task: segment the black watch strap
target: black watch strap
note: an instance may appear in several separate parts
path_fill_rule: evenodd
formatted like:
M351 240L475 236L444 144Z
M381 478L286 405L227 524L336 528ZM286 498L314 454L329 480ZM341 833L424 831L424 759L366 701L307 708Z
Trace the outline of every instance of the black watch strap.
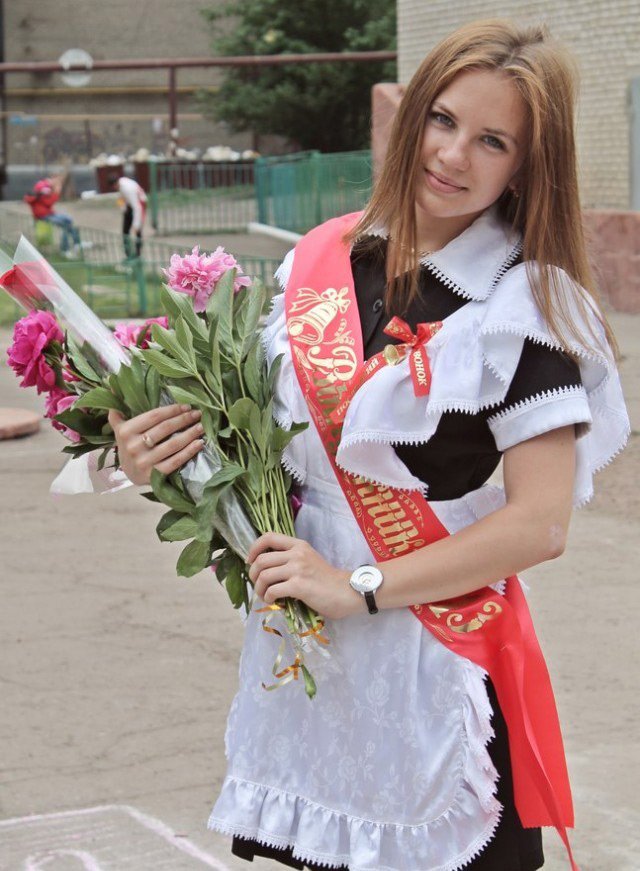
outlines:
M364 593L365 600L370 614L374 614L378 613L378 607L377 607L374 593L370 591Z

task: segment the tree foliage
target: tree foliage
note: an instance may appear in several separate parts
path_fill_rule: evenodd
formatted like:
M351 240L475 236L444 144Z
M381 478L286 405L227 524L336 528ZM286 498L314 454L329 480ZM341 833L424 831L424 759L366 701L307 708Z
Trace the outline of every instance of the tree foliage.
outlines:
M356 62L334 64L305 64L255 68L225 68L223 83L217 94L201 94L201 103L205 113L216 120L226 122L234 132L249 131L283 136L300 149L318 149L325 152L352 150L369 147L371 86L378 81L395 81L396 63ZM221 7L206 9L202 13L213 29L213 49L216 56L391 50L395 48L395 4L386 0L235 0ZM229 16L233 16L233 27L229 29Z

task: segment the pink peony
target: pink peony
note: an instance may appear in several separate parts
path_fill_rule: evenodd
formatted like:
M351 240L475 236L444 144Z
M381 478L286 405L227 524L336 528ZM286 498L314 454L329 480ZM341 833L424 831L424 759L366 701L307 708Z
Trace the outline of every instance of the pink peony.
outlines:
M7 350L8 362L18 376L22 376L21 387L36 386L38 393L47 392L55 386L56 376L54 370L45 359L43 351L54 341L63 342L63 333L52 313L44 311L32 311L15 323L13 335L13 343Z
M230 269L234 268L240 272L242 271L234 257L227 253L220 245L211 255L199 254L199 247L195 246L190 255L181 256L177 254L172 255L169 270L162 270L168 279L168 284L171 289L178 292L185 293L193 297L195 312L201 312L205 311L208 299L213 293L217 283L224 273ZM246 276L236 276L234 284L234 291L238 292L241 288L250 285L250 279Z
M157 323L163 327L168 329L168 320L166 316L147 319L143 324L136 324L123 322L116 324L114 331L115 338L125 347L136 346L143 331L145 335L140 343L139 347L143 349L148 348L149 344L148 340L151 332L150 328L153 323Z
M52 419L57 415L65 411L70 408L78 397L74 394L68 392L58 387L54 387L48 395L45 406L45 417L50 418L53 427L62 433L70 440L74 442L79 442L81 438L79 434L62 423Z

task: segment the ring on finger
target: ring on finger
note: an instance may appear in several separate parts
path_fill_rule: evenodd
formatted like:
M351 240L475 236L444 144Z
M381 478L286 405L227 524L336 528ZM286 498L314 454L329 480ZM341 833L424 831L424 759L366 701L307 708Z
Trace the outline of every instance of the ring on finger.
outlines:
M142 439L146 447L151 450L156 446L155 442L147 432L142 435Z

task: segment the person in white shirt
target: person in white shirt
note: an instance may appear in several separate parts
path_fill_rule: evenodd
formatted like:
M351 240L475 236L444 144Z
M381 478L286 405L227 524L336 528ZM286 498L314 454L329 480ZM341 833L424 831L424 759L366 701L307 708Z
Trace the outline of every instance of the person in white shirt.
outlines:
M143 229L146 212L147 198L145 191L135 180L126 176L113 175L108 179L111 190L119 192L123 207L123 220L122 231L125 254L127 259L141 256L143 240ZM135 250L131 238L132 231L136 235Z

